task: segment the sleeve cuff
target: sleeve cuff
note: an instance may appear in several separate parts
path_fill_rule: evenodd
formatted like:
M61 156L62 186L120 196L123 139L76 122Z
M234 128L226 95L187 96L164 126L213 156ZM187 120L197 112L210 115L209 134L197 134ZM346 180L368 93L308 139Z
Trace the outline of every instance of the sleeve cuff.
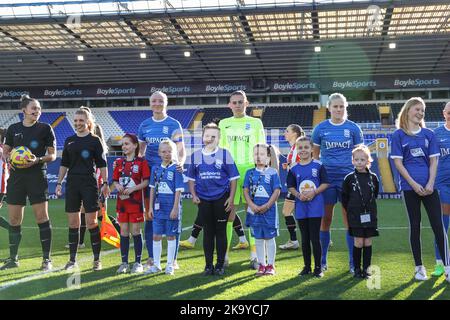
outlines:
M176 191L184 192L184 188L177 188Z
M236 176L228 179L230 180L228 181L233 181L239 179L240 177L241 176Z
M190 181L195 181L195 179L190 177L186 176L186 179Z
M397 159L403 159L403 156L390 155L392 156L389 156L393 159L399 158Z
M155 188L155 186L153 185L149 185L150 188Z
M440 155L440 153L435 153L437 154L433 154L428 157L430 158L435 157L439 157Z
M314 143L312 144L315 146L320 146L320 144Z

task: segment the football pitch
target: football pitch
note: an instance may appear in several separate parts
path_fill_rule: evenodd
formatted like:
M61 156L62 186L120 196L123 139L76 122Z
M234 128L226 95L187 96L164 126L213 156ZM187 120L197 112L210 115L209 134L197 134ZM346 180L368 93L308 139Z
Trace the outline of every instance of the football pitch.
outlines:
M68 249L64 249L68 236L67 220L63 200L50 200L49 204L53 230L52 256L54 272L44 273L39 270L41 262L41 249L38 230L31 209L27 207L23 227L23 237L19 252L20 268L0 271L0 299L124 299L135 299L194 300L213 299L231 300L238 299L260 300L269 299L331 299L348 300L371 299L435 299L450 300L450 286L443 277L418 282L413 279L414 265L408 239L409 234L407 219L401 200L378 200L380 237L374 239L372 264L378 269L376 277L368 281L354 279L348 272L348 257L344 231L342 227L340 205L336 207L332 232L333 245L329 252L328 270L323 278L299 277L298 273L303 266L301 250L285 251L277 249L275 276L256 277L254 270L249 269L249 250L231 251L230 264L224 276L203 276L204 261L201 235L194 250L180 250L178 258L180 268L173 277L162 273L154 275L117 275L116 271L120 261L120 251L102 242L102 255L103 271L92 272L92 252L90 247L89 232L86 232L86 248L79 250L78 257L80 268L79 275L61 271L68 259ZM430 275L434 266L434 251L432 234L425 211L422 209L422 243L423 261ZM189 200L183 200L183 240L188 237L197 210ZM8 235L4 229L0 229L0 258L8 257ZM280 235L276 240L278 245L287 241L288 237L283 217L280 216ZM114 215L115 201L110 199L108 213ZM163 239L163 253L162 266L165 267L166 244ZM7 216L6 205L0 211L0 215ZM134 258L134 250L130 248L130 263ZM144 247L143 262L148 257ZM232 246L238 241L234 233Z

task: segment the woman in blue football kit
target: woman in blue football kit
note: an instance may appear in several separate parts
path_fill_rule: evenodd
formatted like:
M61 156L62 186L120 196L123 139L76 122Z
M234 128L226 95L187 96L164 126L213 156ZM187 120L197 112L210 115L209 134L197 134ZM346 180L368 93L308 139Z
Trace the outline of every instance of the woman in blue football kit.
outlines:
M161 271L162 234L167 235L167 264L165 274L174 275L174 268L173 264L177 246L176 239L181 232L181 215L182 211L181 200L181 195L184 190L182 174L177 171L176 152L176 146L170 139L162 140L159 146L159 152L162 162L160 166L156 166L152 168L150 180L150 193L148 219L153 221L153 244L154 264L148 269L146 273L157 273Z
M195 205L198 205L198 215L203 224L204 235L203 240L203 246L205 258L205 266L204 275L224 275L224 270L225 256L227 248L227 239L226 230L228 218L230 214L234 209L234 198L236 191L237 181L240 176L231 154L226 150L218 147L220 136L220 130L217 125L212 123L205 126L203 130L203 138L204 148L193 153L187 175L189 182L189 189L192 195L192 200ZM216 245L217 251L217 263L213 267L214 249L214 245Z
M281 191L281 182L277 170L279 167L278 154L274 146L263 144L257 144L254 148L254 156L255 168L248 170L246 173L243 185L244 196L248 205L246 219L246 225L251 229L251 234L255 239L256 253L259 266L256 275L260 276L265 275L275 275L275 266L276 244L275 237L279 235L279 227L277 201ZM267 249L267 265L266 262L266 247Z
M363 134L361 128L355 123L347 119L347 109L348 104L345 96L339 93L335 93L330 95L327 107L331 114L331 118L322 122L313 129L312 139L314 144L313 151L313 157L318 160L320 154L320 159L326 170L328 175L330 186L324 191L325 213L322 219L320 236L322 249L322 266L325 271L327 268L327 255L330 242L330 228L335 204L341 200L341 190L342 184L346 175L354 170L352 163L352 152L353 148L363 143ZM353 239L347 231L347 244L349 252L349 266L352 273L354 272L353 259ZM343 209L343 223L348 230L347 215L345 209Z
M153 113L152 117L143 121L138 130L138 134L140 150L140 157L145 157L149 165L151 171L153 167L158 167L161 163L161 158L159 157L158 150L160 142L165 139L170 139L176 144L177 150L178 162L177 169L181 172L185 161L186 155L181 124L175 119L167 115L167 110L168 100L167 95L159 91L155 91L150 97L150 106ZM145 240L149 258L146 265L147 268L153 265L153 231L152 220L146 220L144 228ZM149 208L148 190L144 193L145 211L147 212ZM175 256L177 256L178 249L179 235L177 238L177 248ZM174 266L176 270L178 266L175 258Z
M434 131L440 151L440 157L438 163L437 175L436 180L436 185L438 189L441 203L443 223L446 235L449 226L450 216L450 102L445 105L443 112L444 118L446 123L442 126L438 127ZM435 271L431 274L434 276L441 276L445 272L443 263L436 241L435 243L435 250L436 262Z
M302 250L304 262L304 267L298 275L303 276L311 273L311 244L313 249L314 263L315 265L313 275L317 277L323 277L321 262L321 256L322 250L320 242L320 227L322 218L324 214L324 206L323 193L329 185L326 170L320 161L312 159L312 152L313 146L311 140L306 137L301 137L296 140L295 146L299 157L299 162L290 169L287 178L287 186L289 191L295 198L295 215L300 229L302 240Z
M420 234L421 220L421 203L425 207L443 262L447 281L450 282L449 273L448 241L444 229L438 191L435 188L435 181L439 154L439 149L435 135L432 130L425 128L424 118L425 112L425 104L421 97L413 97L406 102L399 113L397 121L397 130L393 133L391 145L391 156L400 175L400 187L402 191L410 226L410 243L415 263L415 280L427 280L426 270L422 263Z

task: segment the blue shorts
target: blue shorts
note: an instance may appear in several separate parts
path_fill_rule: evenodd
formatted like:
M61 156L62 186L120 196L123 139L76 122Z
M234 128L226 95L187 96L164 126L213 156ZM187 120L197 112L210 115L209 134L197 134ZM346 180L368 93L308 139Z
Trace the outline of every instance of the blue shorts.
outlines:
M439 188L439 195L441 203L446 204L450 204L450 188L446 187L441 187L443 188Z
M342 187L338 187L337 185L331 185L323 192L324 200L325 205L335 205L338 201L341 202L342 200L341 196L342 192Z
M181 233L181 225L180 220L161 219L155 218L153 220L153 234L157 235L176 236Z
M279 232L277 228L273 227L257 225L255 226L251 226L250 228L252 236L256 239L270 239L278 236Z

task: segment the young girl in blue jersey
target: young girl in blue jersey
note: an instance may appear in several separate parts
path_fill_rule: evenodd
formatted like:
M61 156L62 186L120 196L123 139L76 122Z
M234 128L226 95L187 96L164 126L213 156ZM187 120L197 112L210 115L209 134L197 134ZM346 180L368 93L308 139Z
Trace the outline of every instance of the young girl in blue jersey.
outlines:
M259 276L266 275L275 275L275 264L276 246L275 237L279 235L279 227L277 201L281 191L281 185L279 176L277 170L279 166L277 150L272 146L264 144L257 144L254 148L254 154L255 168L248 170L246 173L243 186L244 192L244 196L248 205L246 219L246 225L250 228L252 236L255 238L256 251L259 267L256 274Z
M450 216L450 102L444 106L443 115L445 120L445 124L435 129L434 131L440 151L440 157L438 163L437 175L436 180L436 185L439 192L443 216L442 217L444 226L444 230L446 234L449 226ZM436 264L434 272L431 274L434 276L440 276L445 273L443 262L436 241L435 243L435 248Z
M177 160L176 145L171 140L167 139L161 141L159 147L159 154L162 161L160 166L156 166L152 168L150 180L150 196L149 203L148 220L153 221L153 253L154 263L145 273L157 273L162 270L161 265L162 237L163 234L167 236L167 265L164 273L170 275L174 275L174 262L177 246L176 239L181 231L181 216L182 210L181 195L184 190L183 183L183 176L177 169Z
M192 200L194 204L198 206L198 214L199 218L202 222L204 231L203 244L205 259L205 266L204 275L223 275L225 271L224 267L227 244L226 228L228 219L230 214L234 208L234 198L236 191L237 181L240 176L231 154L226 150L218 147L220 136L220 130L217 125L212 123L207 125L203 128L203 138L204 148L193 153L188 171L186 176L189 181L189 189L192 195ZM216 245L217 253L217 262L215 266L213 265L214 253L214 245Z
M311 244L313 249L314 263L315 264L313 274L316 277L323 277L321 262L321 257L322 251L320 241L320 227L322 218L324 214L324 206L323 193L329 185L326 170L320 161L312 159L312 152L313 146L311 140L307 137L299 137L295 144L297 152L299 156L299 162L290 169L287 178L287 186L289 191L295 198L295 215L300 229L302 240L302 250L304 262L304 268L299 272L300 277L312 273L311 264Z
M372 160L368 147L364 146L359 146L354 149L352 154L355 171L346 175L342 188L342 204L348 214L349 234L354 237L353 259L355 268L354 277L365 278L371 277L367 269L371 266L372 249L372 237L378 236L377 223L377 208L376 201L379 189L379 183L377 175L369 170ZM361 257L363 257L363 267L361 270Z
M440 153L435 134L429 129L425 128L424 118L425 114L425 102L419 97L414 97L406 101L398 116L397 123L398 129L392 134L391 151L391 156L400 175L400 185L405 203L410 226L410 243L415 263L415 280L427 280L426 270L422 262L420 233L421 221L421 203L425 207L443 262L447 281L450 282L449 273L450 273L447 236L444 231L439 195L435 187L435 180L437 171L438 159Z
M352 162L352 152L353 148L363 143L363 134L361 128L355 123L347 119L347 109L348 103L345 97L339 93L332 93L329 98L327 107L331 114L331 118L322 122L313 129L312 139L314 144L313 151L314 158L318 160L320 154L320 160L326 169L330 184L324 193L325 209L325 213L322 219L320 236L322 249L322 266L325 271L327 268L327 254L331 239L330 234L330 228L335 204L341 200L341 189L343 181L346 175L354 170ZM354 273L353 258L353 239L347 231L346 237L349 254L349 264L350 272ZM343 222L348 230L347 215L345 209L343 209Z

